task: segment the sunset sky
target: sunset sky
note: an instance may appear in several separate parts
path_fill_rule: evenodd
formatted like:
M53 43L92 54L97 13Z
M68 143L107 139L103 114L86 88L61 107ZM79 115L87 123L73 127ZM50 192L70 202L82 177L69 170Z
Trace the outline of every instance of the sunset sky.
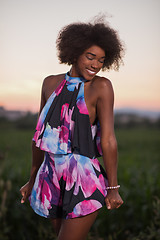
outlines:
M154 110L160 111L160 9L160 0L101 0L97 1L89 0L82 0L78 1L68 0L67 1L61 0L56 1L52 0L0 0L0 99L0 106L4 106L7 109L38 111L39 108L40 94L42 82L45 77L52 74L56 74L69 71L69 67L58 63L55 43L59 30L65 25L73 22L82 21L88 21L100 12L107 13L108 19L111 26L119 31L120 37L125 43L126 48L126 52L124 60L124 66L121 66L119 72L109 71L111 72L102 72L99 74L110 79L113 85L115 93L115 108L127 107L132 108Z

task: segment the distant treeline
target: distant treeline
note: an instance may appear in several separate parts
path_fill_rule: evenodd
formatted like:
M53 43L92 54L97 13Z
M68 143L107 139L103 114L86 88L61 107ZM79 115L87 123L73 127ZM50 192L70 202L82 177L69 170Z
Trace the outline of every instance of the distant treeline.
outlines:
M134 127L138 127L136 126L143 127L156 127L160 128L160 117L154 118L149 117L145 116L141 116L137 114L129 113L116 113L115 116L115 126L116 128L121 127L127 128Z
M21 129L33 129L35 128L38 116L38 114L36 113L34 114L30 112L29 111L26 115L15 120L11 120L6 117L0 117L0 125L6 127L13 127Z
M128 114L122 113L115 113L115 128L124 128L141 127L156 127L160 128L160 118L154 118L144 117L134 114L130 113ZM38 118L38 114L36 113L34 114L30 112L29 111L26 115L15 120L11 120L5 117L0 117L0 125L5 127L9 127L9 126L21 129L35 129L36 123Z

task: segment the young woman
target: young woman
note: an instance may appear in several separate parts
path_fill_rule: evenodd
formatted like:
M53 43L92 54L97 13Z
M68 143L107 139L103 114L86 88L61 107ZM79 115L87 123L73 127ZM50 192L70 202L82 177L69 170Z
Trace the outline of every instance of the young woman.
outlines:
M81 240L85 239L90 228L97 216L99 209L105 205L109 209L119 208L123 202L118 191L119 187L117 179L117 144L114 132L113 108L114 96L112 85L108 79L97 75L99 71L113 68L117 70L122 60L124 50L116 31L111 28L104 20L100 22L88 23L76 23L66 26L61 30L57 39L57 43L58 55L60 62L71 66L69 73L50 76L45 79L43 83L39 117L32 145L32 166L29 181L20 189L22 196L22 203L29 197L30 203L35 212L40 215L51 219L59 240ZM105 169L104 171L97 158L102 155Z

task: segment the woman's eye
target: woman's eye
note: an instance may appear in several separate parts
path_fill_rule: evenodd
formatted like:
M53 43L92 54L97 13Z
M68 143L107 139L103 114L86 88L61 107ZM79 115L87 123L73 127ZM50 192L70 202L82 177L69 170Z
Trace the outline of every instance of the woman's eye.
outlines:
M86 59L93 60L93 58L89 56L85 56L88 58Z
M100 63L104 64L104 60L99 60Z

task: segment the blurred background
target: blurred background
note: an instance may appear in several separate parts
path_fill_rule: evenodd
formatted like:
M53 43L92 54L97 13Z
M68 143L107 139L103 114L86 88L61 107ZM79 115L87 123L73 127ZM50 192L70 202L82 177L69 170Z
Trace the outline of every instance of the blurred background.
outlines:
M125 42L126 51L124 62L119 71L100 72L101 75L110 79L113 85L115 93L115 129L118 142L119 156L119 167L118 176L121 187L120 192L124 200L124 204L119 210L109 211L103 208L87 239L104 240L160 239L160 149L160 63L159 59L160 47L160 0L120 0L79 1L29 0L0 0L0 32L1 36L0 53L0 131L1 135L0 144L0 240L25 239L56 239L49 221L34 214L28 203L21 205L20 200L19 188L28 180L31 163L31 152L30 147L39 108L41 88L44 77L51 75L69 71L69 66L59 64L57 57L55 42L59 31L62 27L70 23L80 21L89 21L99 13L106 14L109 24L118 31L121 39Z

